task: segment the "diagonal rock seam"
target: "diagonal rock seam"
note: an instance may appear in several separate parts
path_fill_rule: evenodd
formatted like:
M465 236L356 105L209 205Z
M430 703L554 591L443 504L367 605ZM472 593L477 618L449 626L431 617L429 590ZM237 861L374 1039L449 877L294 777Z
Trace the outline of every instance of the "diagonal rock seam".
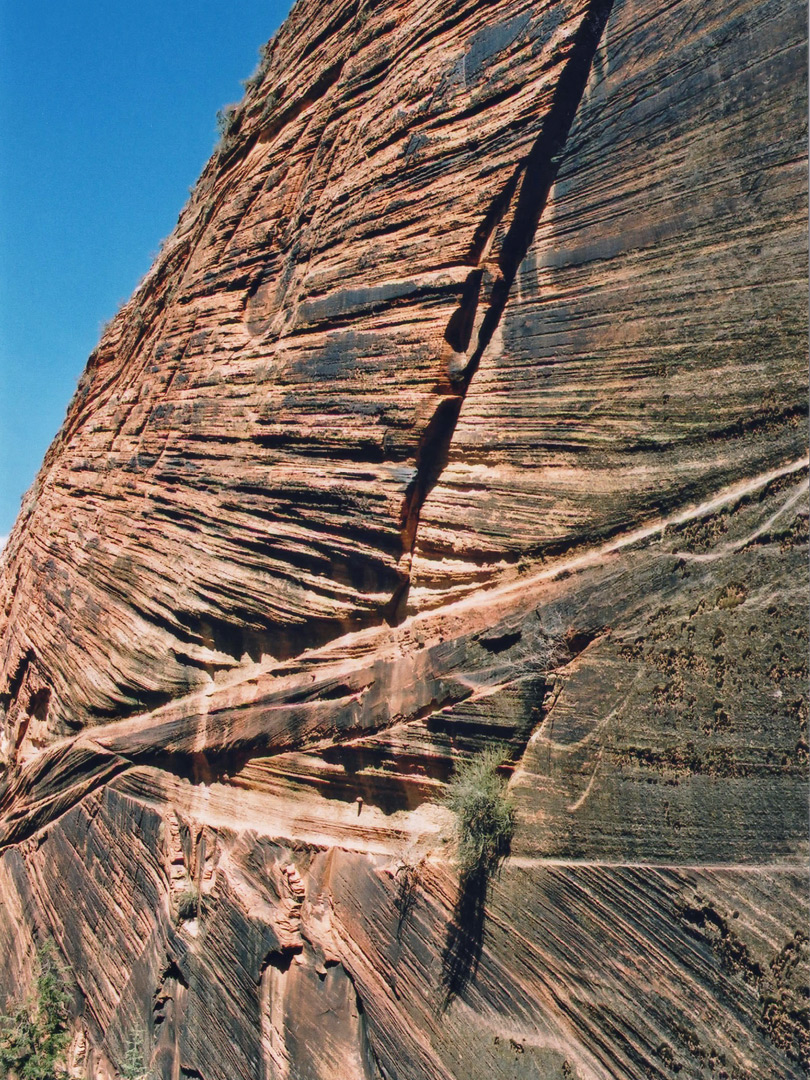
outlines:
M172 721L160 740L143 750L124 746L113 736L122 721L89 733L81 733L47 749L35 759L7 774L0 783L0 849L17 844L41 831L91 794L131 768L146 765L189 778L188 771L178 767L184 753L170 750L168 744L177 734ZM537 582L584 570L615 551L635 547L657 535L661 536L668 527L699 519L774 482L807 471L807 456L723 490L711 499L639 529L568 561L545 569L533 580ZM206 753L214 756L253 756L249 747L231 742L206 746ZM433 700L424 708L409 716L408 720L437 714L445 703ZM515 583L509 583L500 590L501 603L517 598ZM358 736L357 728L348 728L336 746ZM309 690L307 699L311 704L317 701L317 690ZM293 705L293 701L280 701L270 708L283 708ZM384 730L386 724L365 730L364 735ZM524 594L528 583L521 582L518 588ZM76 777L85 779L83 784L74 786ZM322 737L323 732L318 728L314 738ZM275 750L281 753L290 750L288 746ZM469 598L459 605L465 608L470 602ZM22 802L22 809L14 810L17 802ZM264 745L262 753L267 755L268 747Z
M499 325L517 272L531 245L560 165L561 157L582 98L597 50L614 0L592 0L574 36L570 54L557 83L550 106L540 132L524 162L520 164L500 195L495 199L474 238L470 253L472 265L457 310L453 313L444 336L450 352L446 369L435 390L442 396L421 438L415 461L416 472L406 492L401 514L401 532L404 579L389 603L385 616L395 626L405 619L422 507L446 467L461 409L480 362ZM495 259L490 253L498 230L511 209L512 215ZM469 350L475 334L474 349Z

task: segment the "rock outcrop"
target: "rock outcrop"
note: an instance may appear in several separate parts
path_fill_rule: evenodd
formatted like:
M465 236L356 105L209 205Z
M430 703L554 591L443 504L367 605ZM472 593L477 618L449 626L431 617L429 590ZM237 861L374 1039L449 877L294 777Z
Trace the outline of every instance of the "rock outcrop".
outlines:
M54 937L74 987L73 1076L115 1080L133 1049L161 1080L422 1080L426 1078L802 1078L810 1066L808 988L806 11L785 0L560 3L298 0L155 264L95 350L2 557L0 635L3 773L0 878L3 993L18 998L32 982L37 942ZM517 825L509 857L482 896L460 894L443 791L455 765L493 744L505 744Z

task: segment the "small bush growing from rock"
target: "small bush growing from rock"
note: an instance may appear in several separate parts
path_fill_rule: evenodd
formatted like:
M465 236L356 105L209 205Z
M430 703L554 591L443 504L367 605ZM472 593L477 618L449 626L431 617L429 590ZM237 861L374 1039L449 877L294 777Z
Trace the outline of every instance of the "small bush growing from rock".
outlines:
M514 807L506 792L506 782L496 771L504 762L507 755L504 748L489 748L470 761L460 764L450 782L444 801L456 816L457 862L463 880L478 875L489 876L508 853L514 829Z
M482 949L486 898L491 877L509 851L514 828L514 808L506 793L506 783L497 770L506 759L506 749L496 747L487 750L457 768L445 794L445 804L454 812L457 847L456 861L459 869L459 890L442 955L442 982L445 993L443 1008L447 1008L452 999L463 990L476 971Z
M217 131L220 137L224 138L232 134L234 129L238 112L238 105L231 104L222 107L216 114Z
M188 921L196 918L199 910L199 892L194 886L185 890L177 897L176 908L178 921Z
M54 942L48 941L37 953L38 974L34 992L16 1007L11 1015L0 1015L0 1075L25 1080L60 1080L68 1076L65 1066L65 1051L70 1038L68 1005L70 1001L65 972L57 957Z
M259 64L247 79L241 81L247 93L252 93L261 85L267 72L269 65L269 58L262 52L260 56Z
M262 123L267 123L271 118L275 112L280 102L280 95L275 91L269 91L266 95L263 103L261 117Z
M237 132L239 125L239 105L231 104L223 107L216 113L217 130L220 137L217 149L221 155L226 155L237 146L239 139Z

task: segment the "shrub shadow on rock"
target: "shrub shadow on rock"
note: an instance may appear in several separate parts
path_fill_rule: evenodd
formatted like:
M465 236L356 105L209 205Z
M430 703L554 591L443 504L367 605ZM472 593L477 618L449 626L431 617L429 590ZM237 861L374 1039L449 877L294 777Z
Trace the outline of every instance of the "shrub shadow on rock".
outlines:
M506 792L506 782L499 772L507 757L506 748L494 747L486 750L474 759L459 766L448 787L444 804L454 812L457 847L456 861L459 869L459 891L442 954L443 1009L447 1008L455 996L463 992L477 971L483 944L486 899L490 880L508 854L514 829L514 807Z

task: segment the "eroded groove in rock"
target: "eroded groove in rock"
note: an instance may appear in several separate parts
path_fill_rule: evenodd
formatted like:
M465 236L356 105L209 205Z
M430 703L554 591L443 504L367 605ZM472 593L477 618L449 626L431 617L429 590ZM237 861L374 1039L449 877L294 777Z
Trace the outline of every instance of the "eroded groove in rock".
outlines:
M440 381L437 390L444 395L422 436L415 459L415 475L408 488L402 512L402 544L406 565L406 579L393 596L389 609L392 622L403 619L407 610L412 561L418 538L419 520L422 506L444 470L463 403L481 359L498 326L518 270L532 242L557 171L570 128L585 89L593 59L608 20L613 0L591 0L572 43L569 59L562 70L541 131L527 157L496 199L475 234L470 257L478 268L469 274L459 305L445 330L444 341L452 351L447 363L446 388Z

